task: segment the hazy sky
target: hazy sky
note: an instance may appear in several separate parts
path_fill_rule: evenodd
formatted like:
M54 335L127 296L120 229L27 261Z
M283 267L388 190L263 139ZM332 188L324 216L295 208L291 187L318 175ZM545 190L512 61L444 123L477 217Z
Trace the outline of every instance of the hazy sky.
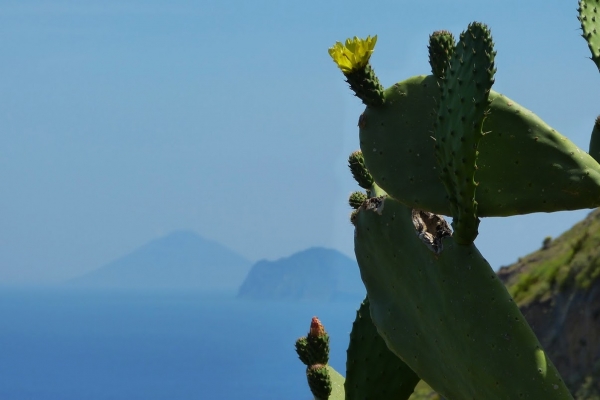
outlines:
M179 229L189 229L227 246L252 260L280 257L313 245L332 247L352 255L352 228L348 221L347 195L357 189L346 168L347 155L358 147L357 119L363 108L344 83L342 75L329 58L326 48L350 36L379 35L372 63L385 87L414 75L429 73L426 47L429 33L439 29L451 30L456 36L474 19L489 24L496 44L498 71L494 88L534 111L586 151L594 119L600 111L597 96L600 78L578 29L577 0L429 1L181 1L77 1L0 1L0 284L59 281L98 267L155 238ZM482 220L477 245L495 268L539 247L545 235L555 236L586 215L587 211Z

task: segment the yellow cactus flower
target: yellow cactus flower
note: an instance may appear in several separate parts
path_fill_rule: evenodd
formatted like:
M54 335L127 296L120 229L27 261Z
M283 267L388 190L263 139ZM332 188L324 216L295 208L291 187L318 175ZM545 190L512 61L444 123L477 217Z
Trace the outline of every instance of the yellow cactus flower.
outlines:
M358 69L364 68L367 64L373 51L377 40L376 34L374 37L369 36L365 39L361 39L355 36L353 39L347 39L345 43L337 42L329 50L329 54L344 74L346 74Z

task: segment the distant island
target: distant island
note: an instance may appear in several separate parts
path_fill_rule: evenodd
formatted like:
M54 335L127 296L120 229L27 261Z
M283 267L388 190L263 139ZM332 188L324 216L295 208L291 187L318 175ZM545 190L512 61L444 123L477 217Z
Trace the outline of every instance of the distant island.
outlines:
M259 300L314 301L331 301L351 299L361 301L366 292L362 282L356 261L335 250L315 247L294 254L289 257L273 261L262 260L253 265L238 292L238 298Z
M137 289L193 289L203 291L236 291L249 271L251 263L235 252L215 242L205 239L193 232L187 231L178 231L149 242L138 249L98 269L66 282L68 286L100 288Z

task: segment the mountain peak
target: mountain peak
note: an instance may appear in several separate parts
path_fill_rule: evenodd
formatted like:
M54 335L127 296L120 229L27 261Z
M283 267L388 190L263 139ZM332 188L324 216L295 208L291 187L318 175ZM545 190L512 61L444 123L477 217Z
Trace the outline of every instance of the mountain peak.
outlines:
M203 290L235 290L243 280L251 263L238 254L218 243L204 238L192 231L182 230L172 232L165 236L153 240L124 256L119 258L96 270L67 282L71 285L76 286L107 288L129 288L144 289L167 288L171 289L188 288Z

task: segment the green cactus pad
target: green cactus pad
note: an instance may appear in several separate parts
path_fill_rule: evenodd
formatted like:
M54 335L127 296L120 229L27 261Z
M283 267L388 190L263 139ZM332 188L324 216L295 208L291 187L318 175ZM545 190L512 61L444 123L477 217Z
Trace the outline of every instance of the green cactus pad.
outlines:
M351 88L357 97L361 99L365 105L374 107L381 106L384 101L383 93L384 89L369 63L369 60L373 52L378 36L370 37L363 39L356 37L347 39L344 44L339 41L329 49L329 53L333 60L338 66L345 76Z
M572 399L571 395L514 302L492 269L474 245L457 245L452 237L443 238L443 251L435 252L418 237L413 222L413 211L390 197L369 199L358 212L355 235L355 251L371 305L371 317L380 334L392 351L444 398L461 400L468 399L502 400L507 399L558 400Z
M429 51L429 62L432 69L432 74L438 78L443 78L450 58L454 51L455 44L455 40L453 36L449 31L441 30L433 33L429 38L428 53Z
M592 58L600 72L600 0L580 0L578 9L581 26L583 32L582 35L586 40L592 54Z
M597 162L600 162L600 116L598 116L595 121L591 136L590 142L589 153Z
M332 390L328 400L345 400L345 393L344 388L345 378L340 374L332 367L328 364L327 367L329 374L332 386Z
M370 317L369 304L367 297L358 311L350 336L350 342L347 353L345 391L347 400L382 399L407 400L411 395L420 379L410 368L388 349L384 341L379 335Z
M476 196L478 217L505 216L531 213L592 208L600 205L600 165L590 156L531 112L510 99L492 90L490 94L490 113L484 123L483 129L485 134L480 141L475 180L479 183ZM376 108L367 107L361 116L360 143L366 166L377 184L393 197L410 207L445 215L452 215L445 188L439 177L439 169L434 153L433 127L441 94L434 76L417 76L396 84L385 91L386 101L384 106Z
M440 169L440 178L446 189L450 203L455 239L458 244L469 244L474 241L478 233L477 203L475 199L476 183L474 179L477 167L476 163L479 143L482 137L482 127L489 105L489 94L495 77L493 42L488 28L484 24L472 23L461 35L460 40L447 67L445 78L440 81L441 95L435 127L435 153Z

